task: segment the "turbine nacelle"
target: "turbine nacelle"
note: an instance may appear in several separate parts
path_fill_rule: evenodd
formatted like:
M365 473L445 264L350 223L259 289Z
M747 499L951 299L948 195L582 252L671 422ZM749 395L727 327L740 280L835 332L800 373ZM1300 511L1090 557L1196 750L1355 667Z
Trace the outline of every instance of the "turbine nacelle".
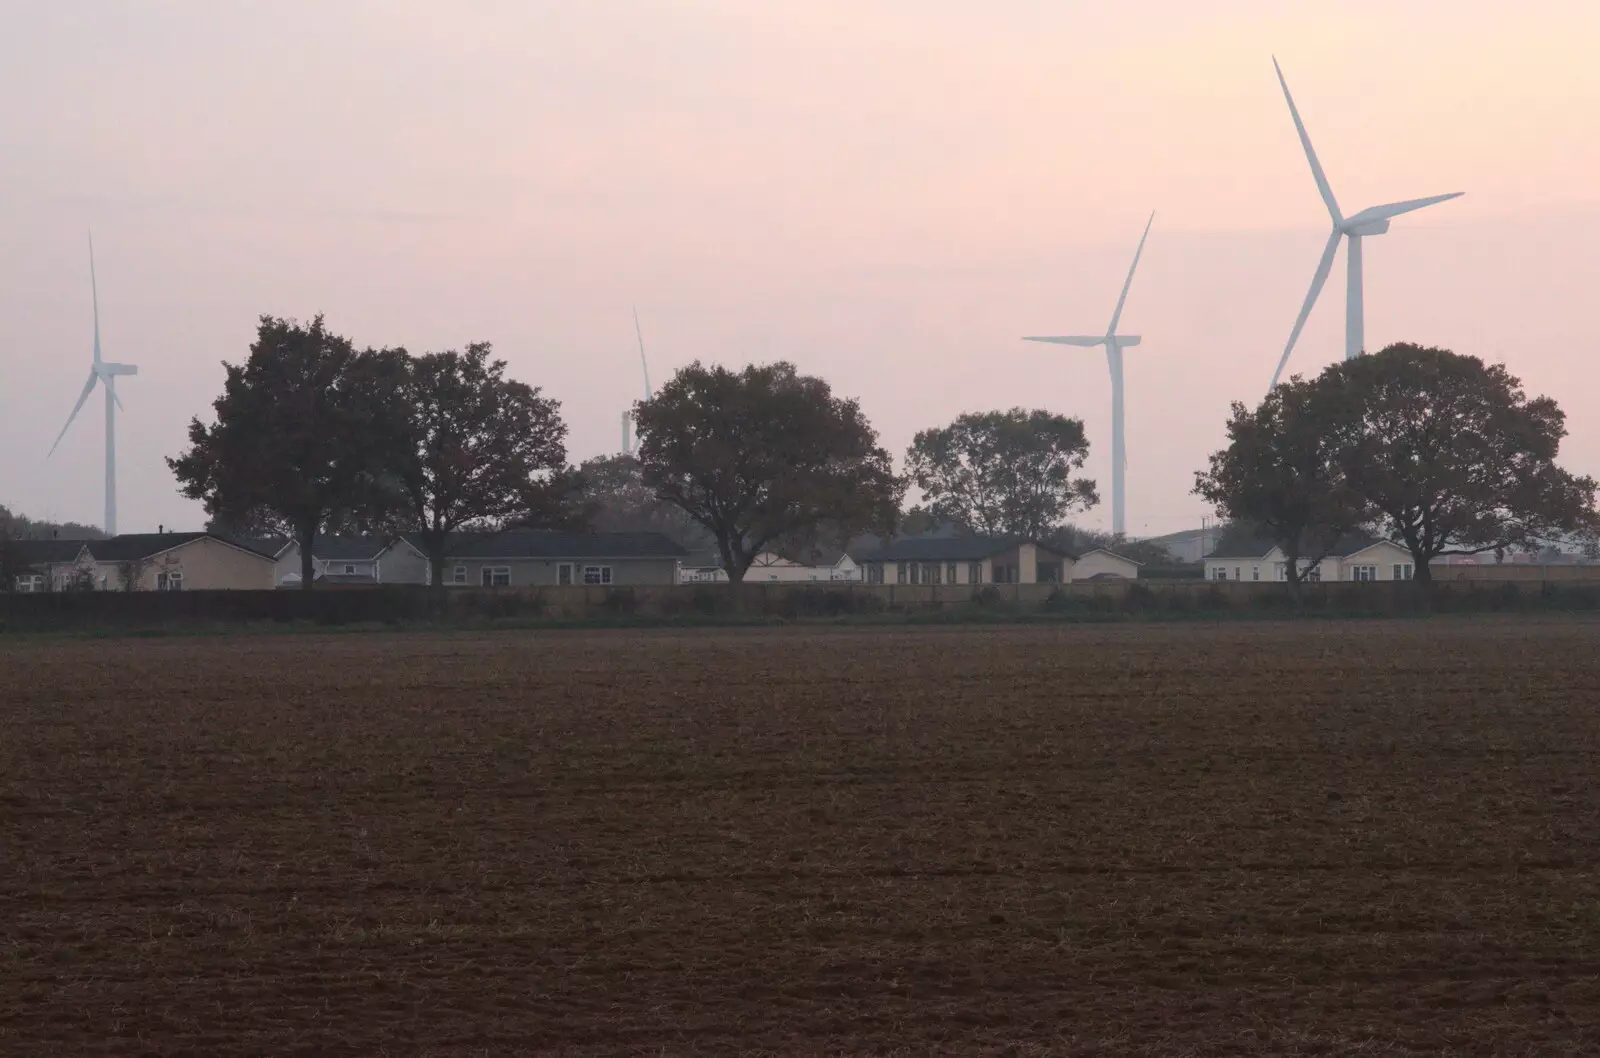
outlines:
M1390 223L1388 219L1371 220L1356 224L1353 218L1340 226L1340 230L1346 235L1363 237L1385 234L1390 228Z
M101 378L120 376L130 376L138 374L138 367L134 365L101 362L96 365L95 371Z

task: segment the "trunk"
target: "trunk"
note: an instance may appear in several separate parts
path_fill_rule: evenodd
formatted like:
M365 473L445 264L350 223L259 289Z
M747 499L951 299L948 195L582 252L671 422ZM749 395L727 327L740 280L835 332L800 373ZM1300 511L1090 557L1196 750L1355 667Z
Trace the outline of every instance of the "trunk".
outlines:
M312 521L299 527L298 540L301 553L301 589L309 591L313 588L315 571L313 550L316 536L316 522Z
M445 589L444 577L445 558L442 548L429 547L430 585L436 590L441 592Z
M1430 562L1431 555L1413 553L1414 580L1425 589L1431 587L1432 582Z
M1299 564L1299 557L1297 553L1293 554L1285 552L1285 567L1286 577L1289 583L1291 596L1298 604L1302 597L1302 579Z

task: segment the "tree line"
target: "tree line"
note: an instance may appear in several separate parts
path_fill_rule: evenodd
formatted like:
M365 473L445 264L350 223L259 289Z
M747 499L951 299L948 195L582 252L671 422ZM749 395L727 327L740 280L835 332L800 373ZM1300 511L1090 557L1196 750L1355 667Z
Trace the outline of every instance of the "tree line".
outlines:
M1536 550L1557 534L1593 539L1600 530L1594 478L1569 473L1554 462L1566 431L1564 414L1551 397L1527 397L1520 382L1503 367L1439 348L1402 343L1330 367L1311 380L1298 376L1274 388L1256 408L1235 402L1227 428L1229 441L1196 476L1195 490L1225 518L1257 528L1284 552L1286 577L1296 590L1305 575L1352 533L1365 532L1398 543L1410 552L1417 581L1431 582L1431 561L1442 556Z
M1097 503L1094 483L1079 474L1090 449L1080 420L1041 411L1012 410L968 415L917 435L900 476L856 400L837 397L827 383L784 362L731 369L694 362L632 410L638 439L637 456L608 456L570 467L559 402L511 377L486 343L415 355L402 348L360 349L317 317L308 323L265 316L243 364L225 364L226 376L211 422L190 421L187 450L167 460L184 495L203 502L212 529L238 536L285 535L300 544L303 588L311 588L316 536L342 532L410 532L428 556L434 584L441 584L449 537L464 530L528 527L660 531L685 544L712 547L731 580L739 581L762 550L800 551L825 544L838 547L862 534L893 535L905 525L1081 542L1087 538L1064 519ZM926 496L926 506L902 512L902 501L913 484Z

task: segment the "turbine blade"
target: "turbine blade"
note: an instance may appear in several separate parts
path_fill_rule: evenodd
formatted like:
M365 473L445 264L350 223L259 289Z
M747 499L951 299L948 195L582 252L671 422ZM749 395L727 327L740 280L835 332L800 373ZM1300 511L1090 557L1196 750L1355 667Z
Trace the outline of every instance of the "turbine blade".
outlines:
M47 459L53 454L76 416L80 412L90 395L98 379L96 372L91 369L87 382L66 422L47 455Z
M102 360L98 311L97 281L96 277L93 244L91 231L89 235L89 247L91 270L91 282L93 303L94 325L93 362L98 365Z
M1107 338L1103 336L1028 336L1021 340L1084 347L1093 347L1107 344Z
M1295 125L1320 193L1335 224L1340 223L1342 219L1339 209L1326 176L1320 164L1275 56L1273 63Z
M1141 255L1142 249L1153 221L1154 212L1152 212L1136 249L1133 261L1116 305L1107 333L1109 335L1114 335Z
M107 390L116 406L119 411L125 411L119 396L117 395L112 382L107 382Z
M1372 207L1361 211L1348 219L1345 224L1350 225L1387 219L1461 196L1464 192L1456 192Z
M649 380L648 367L636 305L633 310L643 373L647 399L653 399L653 392Z
M1337 227L1330 235L1313 279L1308 295L1296 320L1281 358L1273 376L1270 388L1277 385L1286 363L1320 292L1329 275L1342 233Z

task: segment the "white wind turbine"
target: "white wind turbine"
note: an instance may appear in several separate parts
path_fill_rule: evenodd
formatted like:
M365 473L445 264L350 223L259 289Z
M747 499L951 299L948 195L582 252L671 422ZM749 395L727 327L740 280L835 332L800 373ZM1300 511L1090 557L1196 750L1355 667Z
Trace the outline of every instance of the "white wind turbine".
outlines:
M103 529L107 536L117 536L116 495L115 426L115 412L122 407L115 391L115 377L137 375L137 366L106 362L102 359L98 313L97 281L95 275L92 235L90 239L91 281L94 315L93 359L88 379L72 412L50 451L51 456L83 407L97 383L103 384L105 395L105 508Z
M648 365L636 306L633 311L643 374L646 399L651 400L653 396L648 373ZM633 450L632 437L632 428L633 424L631 411L624 411L621 417L622 449L623 455L631 455Z
M1141 337L1134 335L1117 335L1116 330L1153 217L1152 213L1141 238L1106 332L1101 336L1077 336L1027 337L1023 340L1086 347L1105 346L1111 381L1112 399L1112 534L1120 536L1125 533L1125 469L1123 348L1140 345Z
M1388 231L1391 218L1460 196L1462 191L1367 208L1349 217L1342 216L1275 57L1273 63L1316 183L1331 216L1333 227L1313 279L1308 295L1296 320L1272 379L1272 387L1277 385L1286 363L1331 269L1341 238L1348 238L1345 360L1354 359L1364 353L1364 320L1362 250L1362 237L1380 235Z

